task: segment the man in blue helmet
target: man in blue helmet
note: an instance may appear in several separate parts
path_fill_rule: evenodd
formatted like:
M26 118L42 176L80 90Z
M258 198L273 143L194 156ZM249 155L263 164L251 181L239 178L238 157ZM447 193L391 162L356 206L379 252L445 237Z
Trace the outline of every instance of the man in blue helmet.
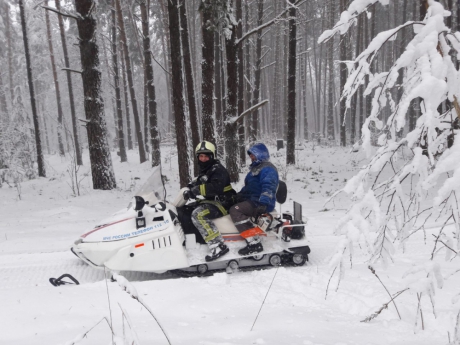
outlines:
M238 203L232 206L229 211L232 219L241 235L247 241L247 246L239 250L239 255L250 255L263 251L260 236L263 232L259 227L255 227L251 221L251 217L256 217L260 215L273 210L276 202L276 193L279 181L278 172L276 168L269 160L269 152L266 146L262 143L257 143L250 148L247 152L251 159L250 170L245 179L245 185L237 195Z
M207 141L203 141L196 147L195 152L200 170L198 175L188 186L190 189L184 192L184 199L197 199L197 205L191 213L191 220L200 233L205 243L209 246L211 253L205 257L205 261L212 261L228 253L229 249L224 243L224 241L219 231L213 222L213 219L227 215L227 211L233 196L236 194L230 183L230 177L228 172L216 158L216 150L214 145Z

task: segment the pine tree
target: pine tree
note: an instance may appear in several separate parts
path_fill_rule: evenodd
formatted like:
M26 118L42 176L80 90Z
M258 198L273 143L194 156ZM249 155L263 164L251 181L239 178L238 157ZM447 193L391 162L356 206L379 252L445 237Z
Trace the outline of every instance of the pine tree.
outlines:
M93 10L96 5L94 0L75 0L75 4L76 12L80 15L76 17L79 36L79 42L81 61L84 98L84 105L86 117L86 126L93 184L94 189L110 190L116 188L116 182L113 170L111 157L107 140L107 132L104 111L104 103L101 94L101 74L99 60L99 49L97 43L95 12Z
M20 15L21 19L21 23L23 35L24 49L26 60L27 75L28 79L30 97L33 119L35 134L36 153L37 157L38 171L38 175L41 177L46 177L46 172L44 159L42 150L42 146L40 132L40 126L37 109L35 96L34 81L32 73L32 66L30 54L29 50L29 46L27 30L25 13L24 4L23 0L19 0Z

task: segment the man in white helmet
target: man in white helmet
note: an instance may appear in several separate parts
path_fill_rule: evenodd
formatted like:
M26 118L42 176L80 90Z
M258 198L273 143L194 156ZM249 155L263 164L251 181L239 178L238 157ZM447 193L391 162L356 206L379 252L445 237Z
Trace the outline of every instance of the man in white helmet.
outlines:
M198 205L191 213L192 222L199 231L205 242L209 246L211 253L205 257L205 261L213 261L227 253L229 250L225 244L223 238L212 220L227 215L227 211L230 206L229 202L233 200L232 196L236 194L230 183L230 177L228 172L216 158L216 150L214 145L207 141L203 141L196 147L195 152L200 170L198 176L187 186L191 189L184 192L184 199L197 199Z

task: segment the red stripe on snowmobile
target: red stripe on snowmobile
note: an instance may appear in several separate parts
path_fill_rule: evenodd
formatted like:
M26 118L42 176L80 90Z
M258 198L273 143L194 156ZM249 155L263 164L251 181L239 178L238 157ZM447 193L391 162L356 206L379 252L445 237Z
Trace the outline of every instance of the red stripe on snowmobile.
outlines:
M237 241L241 241L245 240L242 236L242 234L234 233L236 234L222 234L223 239L228 242ZM261 236L266 236L268 235L264 232L259 234Z
M257 235L261 235L266 233L261 229L259 227L255 227L250 229L249 229L245 231L240 234L244 239L251 237L253 237Z
M144 246L144 243L140 243L142 244L137 244L136 243L135 248L138 248Z
M232 234L222 235L224 241L230 241L228 242L235 241L242 241L245 239L241 237L239 233L237 234Z
M88 232L80 236L83 238L84 238L93 233L97 231L112 225L123 222L127 220L133 219L135 217L132 217L124 219L108 224L105 224L98 227Z

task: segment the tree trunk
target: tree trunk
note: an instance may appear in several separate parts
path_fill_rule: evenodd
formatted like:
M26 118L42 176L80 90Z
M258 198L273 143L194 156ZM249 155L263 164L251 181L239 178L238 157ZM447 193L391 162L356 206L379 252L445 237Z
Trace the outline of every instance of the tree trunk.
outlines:
M93 9L95 5L94 0L75 0L75 8L79 16L77 23L79 38L82 72L84 100L84 105L86 117L86 124L92 175L94 189L110 190L116 188L116 182L113 170L111 157L107 140L107 132L104 111L104 104L101 95L101 76L99 60L99 53L96 38L96 21L93 15Z
M121 63L121 68L123 88L124 98L125 110L126 116L127 138L128 150L133 150L133 140L132 135L131 120L129 104L128 87L126 75L125 60L124 55L122 51L122 48L120 47L119 51Z
M347 60L348 46L349 37L350 33L348 32L341 36L340 49L340 61L342 61L339 65L340 71L340 94L342 94L344 90L345 85L347 78L347 66L343 62ZM347 112L346 103L346 98L342 98L340 101L340 121L339 125L340 131L340 144L342 147L346 147L346 110ZM346 10L347 6L346 5L347 0L340 0L340 13Z
M307 59L308 53L305 53L303 57L301 57L300 76L301 81L300 86L302 91L301 98L303 109L303 129L301 127L301 131L303 130L303 135L307 140L308 138L308 129L309 125L308 121L307 102L307 86L306 69ZM304 46L306 47L306 43Z
M81 151L79 136L78 125L75 108L74 98L73 91L72 78L70 70L66 71L68 89L69 95L70 109L71 115L74 140L75 150L77 165L83 165ZM70 68L70 64L65 33L64 22L62 16L58 14L58 20L60 31L62 45L64 57L65 66L68 70ZM55 0L55 5L57 10L61 12L60 0Z
M52 70L54 82L56 97L58 117L57 134L58 138L58 142L59 152L61 156L65 156L65 151L63 141L63 115L59 83L57 71L55 61L54 55L54 51L52 43L51 25L50 23L49 14L47 10L45 10L45 18L47 30L47 35L48 45L50 53L50 59ZM44 4L48 7L48 0L45 0Z
M172 70L172 93L175 121L179 171L180 183L180 188L185 187L190 180L189 171L189 165L186 132L184 108L183 87L182 71L181 50L180 34L179 19L178 0L168 0L169 27L170 39L170 51L171 63L174 67Z
M120 158L121 162L127 162L127 156L125 142L123 121L123 117L121 96L120 83L118 61L117 40L116 25L117 27L116 16L116 7L115 0L112 0L111 14L112 26L111 24L112 56L114 82L116 101L116 106L118 141L118 145Z
M31 106L32 111L35 134L36 151L37 155L38 173L39 177L46 177L45 163L43 158L42 145L40 135L40 128L38 114L36 104L35 95L32 72L32 66L30 56L28 39L26 23L24 5L23 0L19 0L19 5L23 38L24 47L25 53L27 74L29 87Z
M220 33L215 30L215 43L214 47L215 61L215 65L214 74L215 72L214 82L215 106L216 130L217 138L222 138L223 132L223 106L222 102L223 90L223 79L224 79L221 62L222 47L220 37Z
M237 48L238 66L238 116L244 111L244 70L243 45L239 44ZM246 150L244 142L245 136L245 130L243 124L244 119L240 121L242 122L237 123L238 135L239 159L240 165L243 166L245 165L246 155ZM237 37L240 39L242 36L243 31L242 14L242 0L236 0L236 20L238 24L237 27Z
M193 150L199 143L200 139L198 127L198 116L196 106L195 91L191 58L189 35L186 7L185 0L180 0L180 6L179 10L180 14L180 18L182 43L182 47L184 63L185 76L187 88L187 95L189 110L190 122L192 138L192 142ZM196 177L199 171L197 160L194 160L194 171Z
M120 0L116 0L117 9L118 25L119 25L121 42L123 49L125 60L128 83L130 93L135 125L136 135L138 144L139 152L140 164L147 160L140 121L136 96L135 91L130 57L129 54L125 28L124 23L123 14L121 6Z
M256 46L255 66L254 83L254 88L253 93L252 102L251 106L258 104L260 100L261 77L262 49L262 30L260 30L257 35ZM251 115L251 123L249 137L251 144L256 142L258 133L259 113L258 109L253 111ZM257 27L263 24L264 0L258 0L257 4L258 8L258 14Z
M6 97L6 92L5 88L1 74L0 75L0 115L1 113L0 117L0 131L3 124L9 122L9 115L7 102ZM3 54L2 48L0 46L0 55ZM2 137L0 132L0 138L4 138ZM1 162L0 164L0 170L1 168Z
M289 37L288 80L288 93L287 122L287 137L286 160L286 164L295 164L295 144L296 122L296 47L297 41L296 34L297 30L296 25L296 9L293 5L289 10ZM290 4L294 3L294 0L289 0Z
M333 100L334 86L334 61L333 57L334 51L334 39L330 39L327 44L328 46L328 67L329 75L328 73L327 94L327 136L329 140L335 140L334 117L334 104ZM331 1L329 4L329 22L333 26L335 7Z
M11 31L10 12L8 2L4 0L4 4L5 16L4 15L5 23L5 33L7 41L7 47L8 67L9 87L10 95L11 99L10 100L12 105L14 101L14 85L13 80L14 76L13 67L13 47Z
M358 103L361 99L363 90L362 89L362 85L360 85L357 92L353 96L351 101L351 105L350 114L351 118L350 139L351 145L355 144L357 134L356 127L356 122L357 114L362 115L362 101L359 107L359 113L358 110ZM362 49L363 17L359 15L356 28L356 36L355 55L355 59L359 55Z
M201 6L202 18L202 81L202 117L203 139L215 143L214 122L213 124L214 110L214 101L213 97L214 87L214 39L212 6L213 5L211 0L202 0Z
M117 118L116 102L115 100L116 96L112 95L115 88L110 88L110 90L106 90L106 94L107 94L110 100L112 107L112 112L113 120L115 131L115 138L113 142L115 146L118 143ZM99 33L98 35L102 42L102 48L105 68L107 76L107 81L110 81L111 77L111 73L108 55L106 45L106 41L110 41L111 40L106 40L104 36ZM99 26L99 22L97 20L96 25ZM106 30L110 30L108 25Z
M282 85L281 72L283 64L282 61L282 50L280 40L280 36L281 34L279 26L275 30L275 58L276 62L275 66L273 87L274 87L272 94L273 94L273 118L272 125L274 132L277 136L277 138L281 138L281 108L281 91ZM278 2L275 1L275 16L277 13L277 6Z
M375 29L376 19L375 21L376 12L375 5L370 8L371 18L366 17L365 22L366 20L367 26L365 32L366 38L364 47L367 47L371 41L375 36ZM372 103L373 93L366 95L366 114L365 118L367 118L371 111L372 107ZM369 65L369 69L371 74L373 74L375 70L375 62ZM365 80L365 84L364 88L366 89L369 83L369 75L366 75Z
M170 52L169 26L167 15L167 11L164 4L164 0L160 0L160 5L162 21L161 19L162 31L161 29L160 34L162 43L164 63L164 67L168 72L165 71L165 77L167 90L168 104L168 130L170 130L170 125L174 120L173 109L171 105L172 96L171 94L172 90L171 85L171 62L168 53Z
M237 133L237 123L231 123L229 120L237 115L238 106L237 102L238 88L238 83L237 47L235 43L236 39L236 27L232 26L230 38L226 40L227 73L227 102L225 120L225 135L226 161L226 166L229 173L231 182L238 182L239 178L237 163L238 146Z
M252 84L248 81L251 77L251 52L249 39L244 42L244 60L245 68L244 66L245 73L245 77L243 81L244 85L246 85L245 94L245 99L246 109L250 108L251 104ZM246 32L249 32L251 25L249 20L250 14L250 10L249 1L245 0L245 22ZM250 117L246 117L240 121L244 124L245 130L245 134L247 140L249 137L249 129L248 129L250 122ZM247 153L245 148L244 153L244 160L246 160ZM238 45L242 45L241 43Z
M150 129L150 133L152 152L152 167L157 166L161 164L160 141L158 127L158 123L157 106L155 93L154 78L151 53L148 14L148 9L146 6L146 1L144 0L140 2L140 6L142 22L143 42L144 52L146 84L147 87Z

